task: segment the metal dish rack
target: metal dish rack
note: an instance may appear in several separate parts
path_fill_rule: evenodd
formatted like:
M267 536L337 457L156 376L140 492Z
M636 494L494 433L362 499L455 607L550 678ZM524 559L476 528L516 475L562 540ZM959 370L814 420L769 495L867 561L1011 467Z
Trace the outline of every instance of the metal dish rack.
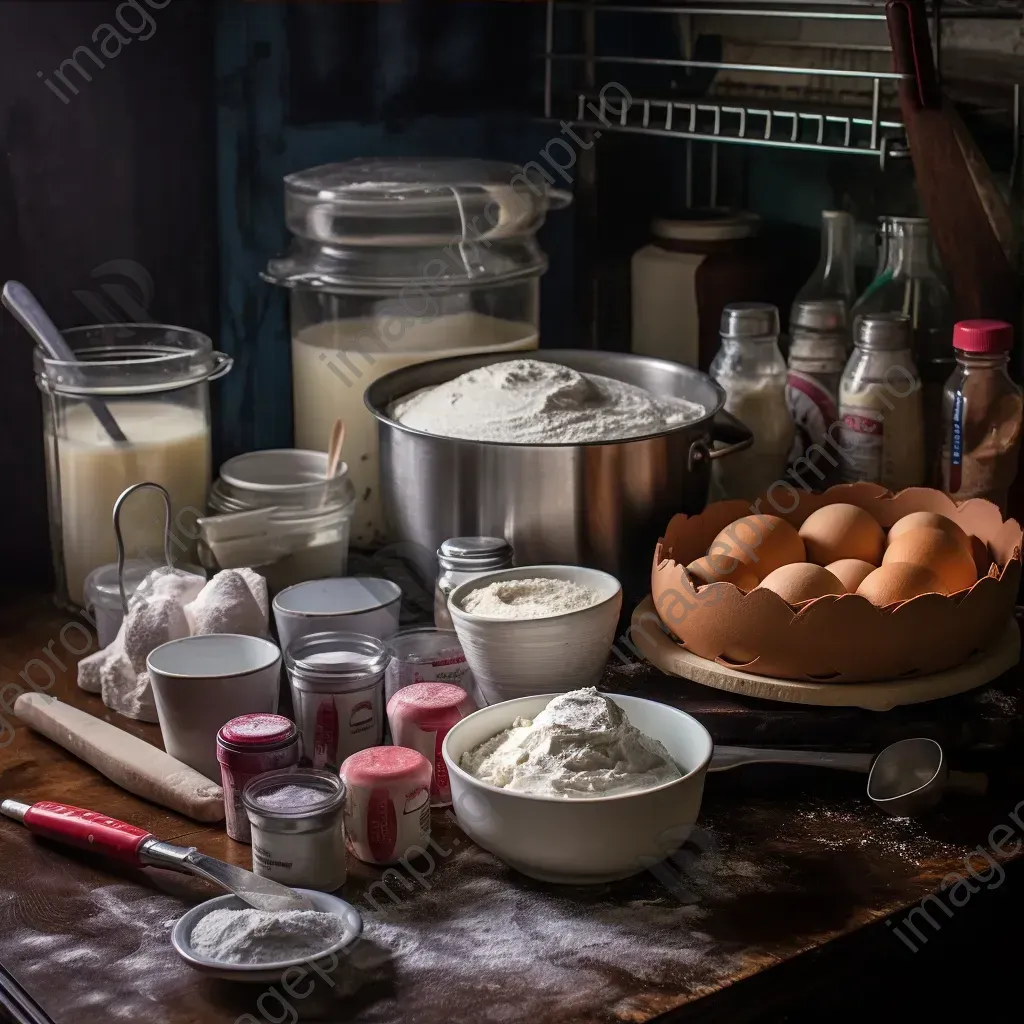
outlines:
M566 120L586 130L645 134L694 141L747 145L875 158L884 166L889 158L908 155L896 104L896 87L902 75L876 68L883 54L888 66L889 45L853 46L849 52L874 58L874 69L659 57L604 52L598 44L601 20L610 15L672 19L715 17L802 20L829 23L838 29L865 22L886 23L882 0L852 0L824 5L793 0L787 3L733 3L715 0L697 4L635 4L597 0L548 0L544 62L544 119L555 122ZM716 95L715 88L702 97L624 96L612 103L598 86L601 68L665 68L761 77L762 87L749 92L795 92L785 82L811 79L837 87L854 86L840 103L790 101L779 103ZM1023 18L1024 12L1015 7L935 0L929 4L934 40L941 44L943 18ZM575 35L584 42L579 50L560 50L559 23L566 11L578 18ZM561 66L578 70L568 91L557 89ZM1015 86L1013 99L1015 151L1019 134L1019 86ZM941 47L936 48L941 71Z

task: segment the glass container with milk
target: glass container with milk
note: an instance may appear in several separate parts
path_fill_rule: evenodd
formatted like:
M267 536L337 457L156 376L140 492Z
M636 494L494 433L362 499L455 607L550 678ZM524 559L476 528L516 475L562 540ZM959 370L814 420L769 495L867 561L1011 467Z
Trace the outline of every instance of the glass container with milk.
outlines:
M295 445L300 449L325 450L335 419L342 417L346 425L345 461L357 496L351 538L357 548L372 548L389 540L385 512L379 499L377 427L362 398L367 385L388 372L411 364L449 356L535 349L538 344L539 279L548 263L535 238L548 210L566 205L569 196L550 187L546 179L515 165L480 161L364 159L302 171L285 177L285 220L294 237L288 253L269 262L263 278L290 289Z
M117 559L112 513L115 500L128 486L148 480L162 485L172 498L172 551L180 562L193 561L196 519L203 513L211 470L208 382L229 372L232 360L213 349L209 337L188 329L159 325L101 325L65 331L65 338L78 359L74 362L55 360L36 349L34 363L37 385L42 391L51 542L57 584L56 599L64 606L83 607L85 579L93 569ZM127 557L151 560L154 567L163 564L164 507L161 495L145 491L129 498L120 517ZM126 440L114 440L97 417L94 403L98 400L107 406Z

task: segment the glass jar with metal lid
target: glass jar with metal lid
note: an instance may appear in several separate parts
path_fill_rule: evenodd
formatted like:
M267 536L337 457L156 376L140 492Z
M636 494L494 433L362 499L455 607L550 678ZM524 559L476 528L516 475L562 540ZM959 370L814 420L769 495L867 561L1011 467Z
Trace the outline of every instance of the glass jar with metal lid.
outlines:
M325 452L281 449L247 453L225 461L212 487L208 503L209 514L198 521L200 559L207 570L248 567L266 577L271 596L291 585L313 579L344 576L347 569L350 528L355 502L355 491L344 462L332 478L326 478L328 457Z
M293 239L287 254L269 261L263 279L290 289L295 444L311 450L323 446L338 415L346 420L349 469L357 496L352 540L357 547L368 548L388 539L379 496L376 422L363 403L363 393L370 382L401 366L451 355L526 350L538 347L539 278L548 265L535 237L549 210L565 205L569 199L532 170L509 164L464 160L363 159L304 170L285 177L285 218Z
M233 360L214 349L208 336L185 328L154 324L112 324L78 328L63 333L75 359L56 360L37 348L34 355L35 380L43 396L43 429L47 468L50 528L59 604L84 607L84 580L93 569L116 560L115 537L111 524L112 508L123 490L148 480L165 488L171 502L171 532L178 556L187 560L195 553L195 521L203 512L210 475L210 428L209 383L229 372ZM126 557L139 559L164 547L164 509L157 493L135 495L121 518Z
M435 586L434 619L436 628L450 630L454 628L447 606L448 596L455 587L466 581L488 573L512 567L514 555L511 545L503 538L476 536L452 538L444 541L438 550L439 572Z
M925 483L925 448L923 403L921 379L911 353L911 320L900 313L863 315L856 322L854 330L855 349L846 366L840 384L839 407L840 424L838 448L842 457L842 477L848 481L862 480L877 483L893 491Z
M288 645L285 662L290 684L295 718L301 733L304 758L318 768L326 766L336 768L352 753L383 742L384 715L383 694L385 672L389 659L384 643L374 637L356 633L324 632L309 635Z
M785 473L795 433L793 422L786 403L787 368L779 347L779 315L776 307L767 303L740 302L728 304L723 311L721 321L721 346L711 366L710 374L726 392L726 409L754 433L753 446L727 459L719 459L714 464L712 480L714 497L754 499L765 491Z
M823 490L838 482L838 463L827 449L827 431L837 422L839 385L850 347L849 317L846 305L842 299L797 300L793 308L790 326L790 345L786 386L786 402L796 430L789 461L790 474L807 490Z
M344 884L347 876L344 813L346 786L335 772L298 768L274 770L258 776L246 784L242 796L251 831L253 871L257 874L290 886L297 886L330 892Z

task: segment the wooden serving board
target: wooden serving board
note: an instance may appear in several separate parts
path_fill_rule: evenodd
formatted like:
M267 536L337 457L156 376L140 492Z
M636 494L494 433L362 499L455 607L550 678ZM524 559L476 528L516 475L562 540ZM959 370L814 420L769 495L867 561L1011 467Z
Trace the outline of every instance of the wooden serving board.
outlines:
M889 711L896 707L932 701L969 691L991 682L1018 663L1021 650L1020 630L1014 620L1009 621L1004 631L990 649L947 671L909 679L884 682L831 684L790 681L758 675L715 663L688 652L663 630L655 626L656 615L652 598L649 594L635 609L632 616L631 641L644 657L662 671L707 686L762 699L819 706L854 707L876 711Z

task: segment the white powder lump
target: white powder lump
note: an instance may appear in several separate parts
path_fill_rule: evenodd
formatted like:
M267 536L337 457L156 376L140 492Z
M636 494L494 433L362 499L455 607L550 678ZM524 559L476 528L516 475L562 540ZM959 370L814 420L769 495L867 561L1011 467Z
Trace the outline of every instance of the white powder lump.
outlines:
M594 589L571 581L552 578L530 578L498 581L468 593L462 604L463 611L483 617L521 620L545 618L582 610L597 604L601 597Z
M663 744L632 726L622 708L592 687L554 697L533 721L518 717L510 728L462 755L459 765L473 777L498 787L537 795L588 798L652 788L683 776Z
M323 952L341 940L347 932L346 920L336 915L318 911L293 911L270 912L248 909L236 910L221 908L213 911L201 918L192 931L189 941L194 952L207 959L231 964L252 964L277 962L313 957Z
M522 358L478 368L440 385L422 389L394 403L389 413L400 424L429 434L472 440L546 445L620 440L651 434L702 419L706 413L702 405L673 397L657 397L642 388L602 376L581 373L561 365Z

